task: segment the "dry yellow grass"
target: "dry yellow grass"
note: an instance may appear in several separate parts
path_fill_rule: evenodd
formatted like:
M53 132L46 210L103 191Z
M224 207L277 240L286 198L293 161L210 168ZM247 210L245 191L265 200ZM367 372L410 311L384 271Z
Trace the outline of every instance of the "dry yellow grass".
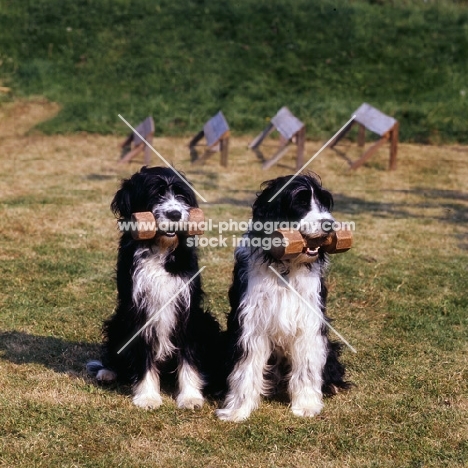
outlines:
M397 171L387 172L388 149L381 150L365 167L351 173L345 160L329 149L309 165L335 197L337 219L356 222L355 246L348 254L333 257L330 275L330 311L336 326L358 350L357 356L344 352L351 377L358 387L327 402L323 415L311 422L291 417L284 401L265 401L251 420L238 426L222 424L213 417L214 402L207 405L198 414L177 410L169 394L161 411L145 413L132 406L126 388L108 389L97 387L85 374L84 363L98 353L100 321L111 313L114 299L113 272L118 234L109 206L120 180L140 168L141 160L125 166L117 165L121 137L93 135L43 136L30 130L39 120L51 117L58 107L39 99L0 106L0 212L2 284L0 291L0 375L2 424L0 466L53 466L65 459L62 466L285 466L463 466L455 454L464 447L467 432L466 367L460 363L468 349L459 342L450 347L450 337L436 345L427 328L433 320L436 334L463 335L463 322L437 323L454 315L454 303L465 291L451 291L451 284L463 284L460 273L466 264L468 245L468 148L459 146L437 147L400 145ZM246 221L250 215L250 206L263 180L295 172L293 151L268 172L263 172L255 155L247 149L250 136L232 137L228 170L222 169L216 154L204 166L190 166L187 139L155 138L154 147L186 175L208 202L200 204L209 219ZM228 308L226 294L230 283L233 247L201 249L208 304L221 321ZM320 142L306 142L306 161L320 148ZM360 155L354 144L339 148L354 160ZM412 316L423 329L404 328ZM438 270L455 273L448 282L438 274ZM439 314L424 316L426 306ZM407 309L412 311L408 319L402 311Z

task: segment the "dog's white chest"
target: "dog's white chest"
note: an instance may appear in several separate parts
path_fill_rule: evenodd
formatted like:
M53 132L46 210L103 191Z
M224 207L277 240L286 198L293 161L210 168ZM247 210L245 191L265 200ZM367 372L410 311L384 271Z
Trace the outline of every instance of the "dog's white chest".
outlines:
M322 319L320 291L321 283L318 276L298 272L294 272L286 277L287 284L283 283L273 272L267 271L263 265L259 268L253 268L250 273L248 289L243 301L244 306L242 314L244 323L254 334L258 332L268 335L276 345L284 346L288 342L304 334L317 333L322 325Z
M145 310L147 318L147 325L145 332L149 334L156 333L158 340L157 358L163 358L169 355L175 350L171 340L171 336L177 322L179 308L188 308L190 304L190 298L189 289L182 278L170 274L165 270L160 258L156 255L138 259L133 275L133 303L141 310Z

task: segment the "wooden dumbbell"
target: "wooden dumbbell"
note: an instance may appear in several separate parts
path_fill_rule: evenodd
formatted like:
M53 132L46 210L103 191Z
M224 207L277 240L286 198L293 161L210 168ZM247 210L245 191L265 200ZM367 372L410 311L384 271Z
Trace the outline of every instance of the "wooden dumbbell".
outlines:
M154 238L157 232L157 222L152 212L137 212L132 214L131 218L132 224L132 229L131 233L133 238L136 240L148 240ZM204 222L204 212L199 208L192 208L189 212L189 217L187 221L181 221L181 227L186 227L187 229L178 230L188 236L201 235L205 232L199 228L200 224ZM175 225L179 224L178 220L177 222L170 222Z
M331 254L347 252L352 246L352 231L348 229L343 229L332 232L326 235L305 239L298 230L282 230L280 229L273 232L270 237L272 242L270 252L272 256L278 260L285 260L294 258L298 255L310 251L314 251L318 248L324 252Z

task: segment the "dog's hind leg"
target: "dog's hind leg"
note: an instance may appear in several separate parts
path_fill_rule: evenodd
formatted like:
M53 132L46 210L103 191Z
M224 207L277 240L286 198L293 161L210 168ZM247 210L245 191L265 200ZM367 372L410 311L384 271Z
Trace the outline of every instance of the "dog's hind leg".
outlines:
M305 336L292 342L290 349L291 371L289 382L289 391L291 398L291 410L296 416L311 417L319 414L323 407L322 396L322 373L326 358L326 343L325 339L321 334L312 339L306 339Z
M229 421L238 422L248 418L253 410L258 407L260 400L260 394L265 393L264 376L264 371L271 353L271 344L267 336L257 336L249 339L249 349L244 351L242 358L235 366L228 379L229 387L229 391L225 400L224 408L216 411L217 416L222 420Z
M195 367L189 364L186 360L183 359L178 369L178 377L179 393L177 397L177 405L179 408L192 409L198 409L202 407L204 401L202 393L203 384L203 380L198 371Z

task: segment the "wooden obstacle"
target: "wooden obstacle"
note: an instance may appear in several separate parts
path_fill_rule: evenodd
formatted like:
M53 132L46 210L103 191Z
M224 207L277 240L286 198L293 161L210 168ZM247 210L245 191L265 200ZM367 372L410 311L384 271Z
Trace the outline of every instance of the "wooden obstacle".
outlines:
M291 143L295 144L297 148L296 168L299 169L303 166L303 161L306 135L305 132L305 126L298 118L293 115L287 107L282 107L278 112L271 120L269 124L249 145L249 149L253 150L256 154L263 162L262 169L267 170L279 161L287 152ZM261 152L260 147L266 137L276 130L280 133L280 144L275 154L270 159L266 160Z
M216 115L211 118L204 126L202 130L190 141L189 145L191 160L192 164L200 164L204 162L216 152L220 150L221 156L221 160L220 162L223 167L227 167L228 163L228 154L230 130L222 111L219 111ZM204 153L200 157L196 149L196 146L206 146ZM206 140L206 144L204 145L198 144L204 136Z
M366 103L364 103L352 114L356 117L349 125L345 127L339 135L335 139L330 146L332 148L348 133L355 124L359 124L358 133L358 147L364 147L365 143L365 133L366 129L382 137L369 148L364 153L357 161L351 163L350 168L354 170L360 167L372 157L378 149L387 142L390 142L390 149L389 170L395 170L397 157L399 124L398 121Z
M136 132L132 132L121 145L122 152L119 163L128 163L141 152L144 151L144 165L150 165L151 155L151 148L143 141L142 136L150 145L152 144L155 128L153 118L149 116L135 128Z

